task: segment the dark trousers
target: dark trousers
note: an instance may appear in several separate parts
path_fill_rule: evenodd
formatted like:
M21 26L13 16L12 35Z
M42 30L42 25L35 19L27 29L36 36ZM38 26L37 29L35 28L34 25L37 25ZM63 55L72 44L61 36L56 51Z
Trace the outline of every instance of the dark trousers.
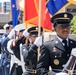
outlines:
M36 75L36 74L25 72L24 75Z
M23 71L22 72L22 67L18 65L15 63L12 68L10 75L22 75Z

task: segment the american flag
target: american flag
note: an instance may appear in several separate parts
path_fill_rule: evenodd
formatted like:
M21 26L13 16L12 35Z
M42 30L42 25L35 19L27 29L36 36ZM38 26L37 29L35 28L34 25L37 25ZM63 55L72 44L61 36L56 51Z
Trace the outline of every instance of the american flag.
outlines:
M12 18L13 26L16 26L18 22L18 16L20 13L20 11L19 0L11 0L11 4L12 12Z

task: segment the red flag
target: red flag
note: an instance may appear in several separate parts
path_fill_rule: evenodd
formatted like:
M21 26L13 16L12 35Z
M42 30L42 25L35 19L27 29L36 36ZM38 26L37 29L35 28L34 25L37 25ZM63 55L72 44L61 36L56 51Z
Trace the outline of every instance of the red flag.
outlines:
M37 16L38 18L38 14L35 3L35 0L24 0L24 4L25 2L24 7L24 17L25 15L24 20L27 22L32 22L34 18L35 19Z
M52 23L50 21L50 16L48 11L46 7L46 0L42 0L42 11L41 15L42 19L41 17L42 21L41 22L43 29L44 27L44 30L48 31L52 31Z
M24 9L25 7L24 12L25 12L24 15L25 15L24 20L25 22L30 24L37 25L38 25L38 10L39 4L39 0L25 0L24 4L25 2L24 7L25 5ZM50 18L49 13L45 13L46 11L46 0L42 0L42 5L41 10L42 8L41 13L41 26L45 29L49 31L53 30L52 29L52 25L50 21Z
M46 9L45 18L45 19L42 25L43 28L47 31L52 31L52 22L51 24L50 19L51 21L49 13Z

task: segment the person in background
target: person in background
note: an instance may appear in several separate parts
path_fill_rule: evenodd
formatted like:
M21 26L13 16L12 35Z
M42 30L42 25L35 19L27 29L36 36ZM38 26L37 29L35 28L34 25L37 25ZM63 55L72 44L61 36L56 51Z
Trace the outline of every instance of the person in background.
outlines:
M5 24L4 27L3 27L5 32L3 34L0 39L0 54L1 52L1 41L6 37L7 37L10 32L13 28L13 25L9 24Z
M4 27L7 33L6 32L7 35L2 37L1 44L1 48L2 46L1 51L1 61L0 65L2 68L2 74L5 75L9 75L10 65L10 54L7 49L7 44L8 40L12 39L12 37L8 37L9 35L13 35L14 33L14 27L12 30L13 22L11 20L9 23L8 21L8 25L7 23ZM9 30L8 31L8 29L9 29Z
M38 36L38 30L39 30L38 26L34 26L32 27L31 27L24 31L23 34L26 35L25 33L28 32L29 33L29 37L28 38L30 42L30 44L28 45L26 44L22 45L22 54L24 59L25 65L25 71L24 75L36 75L36 67L38 59L37 60L38 54L38 46L41 46L42 42L42 38L43 30L41 26L40 31L40 36Z
M0 73L1 75L5 75L8 74L8 69L9 69L9 61L5 60L5 56L7 58L8 53L3 51L5 49L2 47L2 42L3 42L3 40L8 36L9 33L11 32L11 30L13 29L12 21L10 21L10 23L9 22L8 23L4 25L3 29L4 28L5 32L3 34L0 40L1 49L0 50L1 51L1 56L0 56L0 68L2 69L0 71L2 72ZM8 24L9 23L9 24Z
M13 28L13 26L11 22L9 24L5 24L3 28L4 28L5 31L2 37L3 38L7 37L7 36L11 31Z
M9 30L10 30L11 30L10 33L10 34L6 36L7 37L3 39L1 43L2 47L6 49L7 49L7 42L14 37L12 37L15 33L15 29L13 27L12 30L11 29L11 26ZM13 24L13 22L11 21L7 23L9 24L8 25L12 26ZM21 23L19 22L18 20L17 25Z
M51 21L53 24L54 29L56 33L56 37L54 39L47 42L43 44L40 51L41 51L41 55L38 62L37 67L37 75L69 75L67 73L63 73L62 71L63 67L67 62L71 54L72 47L73 48L75 48L76 46L76 41L75 41L71 39L69 39L70 27L70 23L73 17L74 16L70 13L64 12L65 13L61 13L54 15L51 19ZM49 71L49 67L51 67L50 73Z
M11 69L11 71L10 75L22 75L23 72L22 65L19 64L19 63L21 60L21 55L20 51L21 53L20 49L20 45L24 44L25 43L25 39L26 39L23 35L23 31L25 30L25 26L22 24L18 24L20 25L15 26L15 32L16 30L15 38L9 41L8 40L7 48L9 52L9 50L13 51L13 53L16 59L17 57L18 61L14 59L13 60L11 56L11 62L12 60L11 64L12 66L13 65ZM13 34L13 36L14 36L14 35ZM14 64L12 64L12 63L13 63Z

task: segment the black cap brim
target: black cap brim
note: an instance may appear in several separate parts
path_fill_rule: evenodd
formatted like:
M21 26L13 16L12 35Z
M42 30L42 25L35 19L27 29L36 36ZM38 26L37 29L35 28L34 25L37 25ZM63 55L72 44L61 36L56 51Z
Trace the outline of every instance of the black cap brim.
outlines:
M51 22L54 23L54 21L58 18L65 18L65 16L66 14L68 19L69 17L69 20L72 20L73 16L72 14L67 12L63 12L63 13L56 14L51 18Z
M32 32L31 31L30 36L38 36L38 32Z

